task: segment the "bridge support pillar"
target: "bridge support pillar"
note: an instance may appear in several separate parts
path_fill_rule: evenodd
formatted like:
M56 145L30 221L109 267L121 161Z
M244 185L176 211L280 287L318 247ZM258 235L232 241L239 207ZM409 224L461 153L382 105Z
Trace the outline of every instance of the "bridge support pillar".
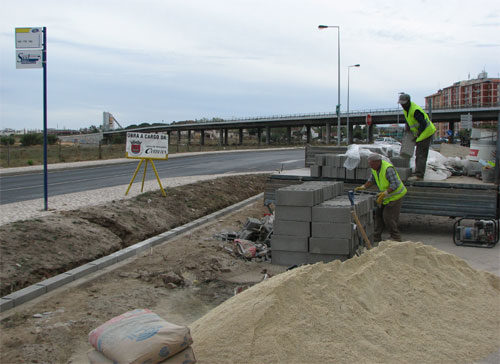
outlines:
M262 135L262 130L261 128L257 128L257 134L258 144L260 147L261 143Z
M325 140L326 144L330 144L331 142L331 125L328 121L326 124L326 138Z
M241 128L239 128L239 138L238 145L242 145L243 143L243 129Z
M306 128L306 142L309 144L311 141L311 126L307 125Z
M224 129L224 145L228 145L228 129Z
M188 130L187 133L187 145L190 145L191 143L191 130Z
M219 145L221 146L223 145L224 129L220 128L222 129L219 129Z
M372 124L369 126L367 126L368 130L367 131L367 141L369 144L373 143L373 135L374 125Z
M450 144L454 144L455 132L455 122L449 122L449 129L451 132L451 136L449 136L449 138Z
M347 144L348 142L348 146L349 145L353 143L353 124L351 123L350 122L347 133L348 137Z
M266 144L269 145L270 145L271 136L270 133L270 128L268 125L266 128Z
M168 143L170 146L171 142L171 132L169 131L167 132L168 138Z
M205 136L203 128L201 131L200 129L200 146L203 146L205 143Z
M288 145L289 145L293 144L291 142L291 127L289 126L288 125L286 133L287 135L287 141Z

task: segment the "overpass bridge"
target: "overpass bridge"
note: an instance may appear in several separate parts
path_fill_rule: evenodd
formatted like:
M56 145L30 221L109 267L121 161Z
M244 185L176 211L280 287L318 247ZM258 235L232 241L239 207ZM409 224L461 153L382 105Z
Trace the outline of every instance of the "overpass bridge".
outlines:
M270 145L272 128L286 128L287 141L291 144L291 128L306 127L307 131L307 142L310 142L310 133L311 127L326 127L325 143L330 144L332 126L337 127L340 120L340 126L346 126L349 119L349 134L352 140L352 128L357 125L366 125L367 114L371 116L372 123L368 128L369 140L373 140L373 133L374 125L404 123L405 121L402 109L377 109L375 110L351 111L347 113L340 113L339 117L334 113L318 113L270 116L243 118L224 119L216 122L212 121L207 122L185 123L181 122L174 124L104 132L104 138L110 138L113 134L117 134L135 131L144 133L155 132L169 133L169 141L172 133L177 134L177 141L180 142L182 132L187 132L189 144L191 137L191 132L201 132L200 144L204 145L205 132L211 130L218 131L221 145L227 145L228 130L238 130L239 136L239 144L243 144L243 130L257 129L258 140L260 145L262 132L265 131L266 143ZM456 123L460 122L462 115L471 114L473 121L500 121L500 105L492 107L467 107L455 109L443 109L429 110L428 113L434 123L450 122L450 129L454 131Z

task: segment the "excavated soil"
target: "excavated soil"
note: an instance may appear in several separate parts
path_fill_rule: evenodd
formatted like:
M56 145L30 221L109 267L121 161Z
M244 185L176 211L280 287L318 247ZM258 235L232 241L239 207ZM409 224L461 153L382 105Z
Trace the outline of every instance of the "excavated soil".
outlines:
M163 197L159 192L149 192L128 200L118 200L106 205L89 207L77 210L59 213L49 216L30 220L13 222L0 227L0 295L4 296L12 292L106 255L241 201L264 191L266 175L247 175L226 177L168 189L167 197Z

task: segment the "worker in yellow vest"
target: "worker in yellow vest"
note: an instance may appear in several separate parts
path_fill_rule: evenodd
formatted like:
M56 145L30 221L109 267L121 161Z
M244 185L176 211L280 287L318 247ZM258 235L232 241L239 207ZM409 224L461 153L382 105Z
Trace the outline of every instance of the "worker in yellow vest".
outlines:
M378 242L382 240L382 234L386 226L388 229L392 240L398 241L402 241L400 232L398 227L400 211L402 206L403 198L406 194L407 190L393 165L382 158L381 154L371 153L368 158L372 174L368 180L361 186L355 188L355 191L365 190L375 184L377 185L380 191L377 196L377 208L375 214L375 221L374 242Z
M423 180L425 173L427 159L429 150L432 140L432 135L436 132L436 128L429 117L421 107L410 100L410 95L404 93L400 94L398 103L402 106L407 124L406 127L406 132L411 132L416 139L416 143L415 162L416 166L415 171L415 175L408 178L408 181L416 181Z

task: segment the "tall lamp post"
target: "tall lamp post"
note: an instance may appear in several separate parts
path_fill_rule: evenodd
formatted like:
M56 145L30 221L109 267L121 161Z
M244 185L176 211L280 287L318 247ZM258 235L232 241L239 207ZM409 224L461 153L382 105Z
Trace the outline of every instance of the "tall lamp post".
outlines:
M350 142L349 121L349 72L351 67L360 67L360 64L356 64L348 66L348 78L347 97L347 119L346 123L347 127L347 144L351 143Z
M338 103L336 106L337 120L338 124L337 129L337 145L340 146L340 130L341 132L340 123L340 26L335 26L337 25L332 26L324 25L319 25L318 28L320 30L328 28L337 28L338 32ZM328 144L330 140L329 130L327 130L327 142Z

